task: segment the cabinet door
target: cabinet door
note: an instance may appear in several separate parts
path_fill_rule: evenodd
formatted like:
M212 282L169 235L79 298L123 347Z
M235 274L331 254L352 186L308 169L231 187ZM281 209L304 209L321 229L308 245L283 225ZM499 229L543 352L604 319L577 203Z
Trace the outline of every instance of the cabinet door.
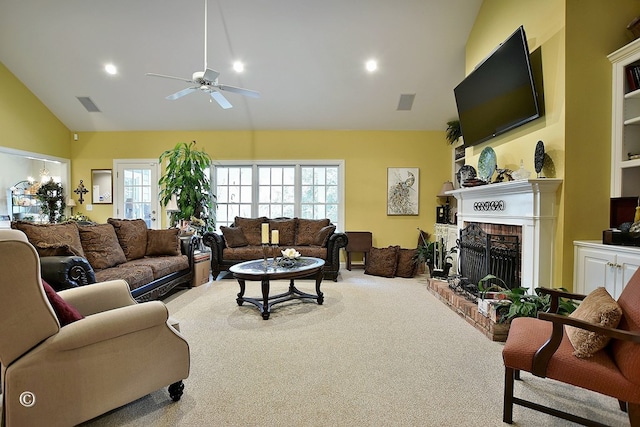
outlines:
M616 282L616 295L611 294L616 300L632 276L640 266L640 255L636 256L629 254L618 254L617 257L617 262L616 262L618 270L618 276Z
M575 283L575 292L587 295L598 287L605 287L614 298L618 298L614 294L616 290L615 288L616 270L616 255L610 252L591 248L579 247L577 253L577 261Z

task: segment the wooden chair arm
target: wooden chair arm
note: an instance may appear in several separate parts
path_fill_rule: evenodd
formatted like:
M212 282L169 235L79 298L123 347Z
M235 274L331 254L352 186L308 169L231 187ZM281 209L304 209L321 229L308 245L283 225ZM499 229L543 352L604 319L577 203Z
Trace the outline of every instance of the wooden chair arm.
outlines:
M601 334L611 338L615 339L640 343L640 332L636 331L631 331L607 327L566 316L550 313L539 313L538 317L543 320L548 320L554 322L587 330Z
M537 293L543 295L550 295L551 297L550 305L547 311L549 313L557 313L559 309L559 299L564 298L574 300L582 300L586 298L586 295L570 293L565 291L561 289L553 288L536 288Z
M560 298L566 298L574 300L582 300L586 298L586 295L580 294L570 293L558 288L548 288L540 287L536 289L538 293L544 294L548 294L552 296L553 299L555 297Z
M634 331L629 331L613 328L606 327L570 317L553 313L538 312L538 319L553 322L553 327L552 334L545 344L537 350L533 358L532 369L532 373L537 376L545 377L548 364L552 356L558 349L563 338L565 325L579 328L598 333L614 339L640 343L640 332Z

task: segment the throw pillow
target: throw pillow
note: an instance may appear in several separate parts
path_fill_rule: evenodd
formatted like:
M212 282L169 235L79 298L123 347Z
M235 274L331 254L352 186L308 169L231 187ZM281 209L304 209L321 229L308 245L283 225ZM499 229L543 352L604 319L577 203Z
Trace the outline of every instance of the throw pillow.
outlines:
M417 269L417 265L414 261L414 257L417 249L408 249L400 248L398 255L398 262L396 272L396 276L404 278L413 278L415 275Z
M145 257L147 243L147 227L146 222L142 219L120 219L110 218L106 221L114 227L119 243L128 261Z
M318 233L313 243L313 245L324 247L329 239L330 236L335 232L336 228L334 225L329 225L324 227L318 232Z
M179 234L180 230L177 228L172 228L170 229L163 229L159 230L151 229L147 229L147 241L146 256L157 256L161 255L176 256L181 254Z
M266 217L252 218L245 218L236 216L234 221L234 225L242 229L246 239L250 245L261 245L261 224L268 221Z
M85 257L92 267L97 270L108 268L126 262L126 257L122 249L119 244L115 231L112 225L108 224L102 224L83 226L78 226L80 236L80 240L84 251Z
M61 326L63 326L84 318L84 316L74 307L68 303L61 297L57 293L46 281L42 280L42 284L44 288L46 296L56 315Z
M85 255L82 247L78 230L78 225L74 222L69 222L53 224L36 224L24 221L14 221L11 225L12 228L17 229L25 233L29 241L36 249L40 256L47 256L46 252L40 250L41 244L62 246L67 245L72 254L84 257Z
M397 267L398 260L399 246L390 246L386 248L371 248L367 260L364 273L366 274L391 278L395 276Z
M34 245L40 257L53 256L74 256L76 255L73 251L68 244L54 243L39 242Z
M297 227L297 223L296 219L290 218L283 218L279 219L275 219L269 220L269 224L270 230L279 230L279 246L283 247L286 246L293 246L295 243L295 236Z
M614 328L618 326L622 315L622 311L618 304L610 295L604 287L599 287L590 293L582 302L574 312L568 316L602 326ZM568 326L566 328L567 335L575 350L573 354L577 357L582 358L588 358L598 351L604 348L608 343L610 339L604 335L574 327Z
M230 248L241 247L247 246L248 242L245 236L241 227L229 227L221 226L220 229L223 235L226 246Z
M330 225L329 219L322 219L318 220L298 218L298 226L295 245L305 246L314 244L316 238L323 227Z

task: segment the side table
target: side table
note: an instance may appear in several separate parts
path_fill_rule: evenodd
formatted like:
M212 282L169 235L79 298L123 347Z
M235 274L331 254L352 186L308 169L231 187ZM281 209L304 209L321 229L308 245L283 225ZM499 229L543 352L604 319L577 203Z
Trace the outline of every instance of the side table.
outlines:
M356 231L346 231L345 234L347 235L348 241L346 248L346 268L350 271L352 267L366 268L367 257L372 247L372 232ZM351 252L363 252L363 264L352 264L351 259Z
M196 287L209 282L210 272L210 260L211 256L210 252L199 252L194 254L194 269L192 282L192 286Z

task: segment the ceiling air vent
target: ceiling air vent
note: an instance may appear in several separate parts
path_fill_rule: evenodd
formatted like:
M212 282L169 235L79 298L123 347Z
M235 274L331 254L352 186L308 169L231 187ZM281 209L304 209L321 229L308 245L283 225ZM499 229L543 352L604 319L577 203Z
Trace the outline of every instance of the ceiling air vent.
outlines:
M415 98L415 94L401 94L400 97L397 109L399 111L407 111L411 110Z
M85 108L88 112L100 112L100 110L90 98L91 97L76 97Z

